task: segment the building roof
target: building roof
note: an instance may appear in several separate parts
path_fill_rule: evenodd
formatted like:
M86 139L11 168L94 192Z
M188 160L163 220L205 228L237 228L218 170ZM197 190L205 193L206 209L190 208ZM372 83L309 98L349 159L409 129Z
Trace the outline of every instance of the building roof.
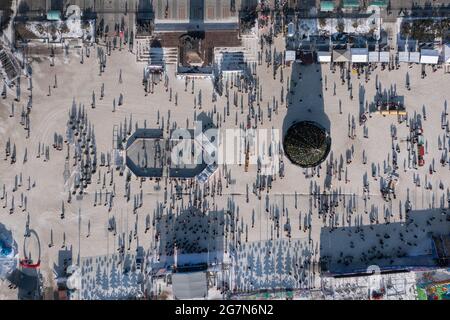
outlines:
M360 3L359 0L343 0L343 8L358 8L360 7Z
M210 22L217 24L232 22L237 23L238 21L238 9L236 4L235 7L236 10L232 10L232 6L233 0L222 0L219 2L215 0L189 1L191 0L172 0L168 1L164 0L159 0L157 1L153 1L153 8L155 16L155 24L157 25L161 22L171 24L175 24L191 22Z
M371 0L370 3L370 5L372 5L380 7L387 7L388 3L388 1L386 0Z
M61 12L56 10L52 10L47 12L47 20L60 20L61 18Z
M191 22L160 22L160 23L155 24L154 32L178 32L201 31L224 31L229 30L231 31L239 29L239 24L236 22L212 23L212 22L199 23Z
M209 31L197 33L195 32L188 32L187 35L194 37L198 37L202 38L201 47L198 48L200 52L200 56L204 63L203 66L208 66L214 62L214 49L219 47L228 48L241 46L241 41L239 38L239 34L238 30L230 31L232 30L223 30L219 31ZM157 37L160 42L161 47L166 48L177 47L180 53L184 52L182 41L186 36L186 32L164 32L156 34Z
M214 157L212 155L215 150L214 146L209 142L202 132L202 137L195 136L194 130L190 129L177 129L172 131L170 137L163 137L163 131L159 129L138 128L127 141L126 152L126 164L131 171L138 177L158 177L167 176L173 178L194 178L201 174L210 176L214 172L217 167L207 167L204 156ZM175 153L179 157L172 157ZM190 152L194 152L193 156Z
M174 273L172 276L173 291L175 299L193 299L206 298L208 290L207 287L207 283L206 272L190 272L186 273Z
M332 1L321 1L320 6L320 10L326 12L330 12L334 10L335 6L334 2Z
M340 49L338 50L333 50L333 62L346 62L350 61L350 52L345 49L341 50Z

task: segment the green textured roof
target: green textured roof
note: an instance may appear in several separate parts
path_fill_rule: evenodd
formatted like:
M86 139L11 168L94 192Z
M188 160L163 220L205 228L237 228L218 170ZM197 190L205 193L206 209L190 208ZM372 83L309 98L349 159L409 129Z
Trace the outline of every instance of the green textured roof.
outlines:
M335 5L333 1L322 1L321 3L320 10L323 11L329 12L334 10L335 6Z
M373 5L381 7L387 7L388 3L388 1L386 0L371 0L370 3L370 5Z
M359 0L343 0L343 7L346 8L359 8L360 6L360 4Z
M52 10L47 12L47 20L60 20L61 16L61 15L60 11Z

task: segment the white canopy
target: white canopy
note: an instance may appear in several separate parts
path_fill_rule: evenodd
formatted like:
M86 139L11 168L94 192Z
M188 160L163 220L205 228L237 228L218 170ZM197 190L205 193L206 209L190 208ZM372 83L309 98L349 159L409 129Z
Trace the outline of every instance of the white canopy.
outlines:
M420 53L418 52L410 52L409 57L409 62L414 63L420 63Z
M437 64L439 59L439 54L437 50L426 49L422 49L421 52L421 54L420 63L425 64Z
M370 53L369 51L368 61L371 62L379 62L379 52L377 51L371 51Z
M318 51L317 54L317 61L321 63L327 63L331 62L331 52L322 51Z
M187 273L174 273L172 276L173 289L174 295L176 299L194 299L205 298L207 295L207 281L205 272L189 272Z
M446 44L444 48L444 63L450 63L450 44Z
M351 61L354 63L367 63L368 61L368 49L366 48L352 48L351 51Z
M389 52L385 51L381 51L383 52L380 52L379 61L383 63L389 63L390 59Z
M285 54L285 61L295 61L296 59L296 52L293 50L287 50Z
M402 51L398 53L399 61L400 62L404 62L408 63L409 61L409 52L405 51Z

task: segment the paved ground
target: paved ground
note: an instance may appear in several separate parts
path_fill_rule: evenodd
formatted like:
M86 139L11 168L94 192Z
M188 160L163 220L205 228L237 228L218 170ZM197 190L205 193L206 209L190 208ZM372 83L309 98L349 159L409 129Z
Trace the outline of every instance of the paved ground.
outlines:
M286 242L289 229L292 239L305 239L311 260L317 261L320 254L320 239L323 226L368 225L371 218L380 223L405 221L405 200L410 199L413 210L426 210L446 205L449 196L450 166L440 166L439 140L444 140L445 131L441 129L441 116L448 99L448 75L427 69L427 78L421 79L419 66L408 67L403 64L399 70L389 72L375 69L368 83L352 74L353 100L348 95L347 84L341 85L339 69L333 74L326 64L322 69L319 65L287 67L283 69L283 84L278 73L275 80L272 76L272 67L258 66L258 75L262 86L261 121L257 128L278 129L283 133L291 122L298 119L313 119L329 129L332 139L332 150L327 161L343 162L342 173L327 178L324 162L317 176L311 177L312 170L304 170L292 165L284 158L285 173L283 178L276 176L269 193L262 191L260 198L252 193L257 179L257 166L252 164L246 173L243 165L220 166L219 171L211 181L211 186L221 181L223 188L222 196L206 196L202 204L205 208L230 211L225 247L246 251L239 246L248 241L264 242L273 239ZM148 180L142 183L143 205L134 212L133 196L139 196L141 182L133 177L131 181L131 200L126 202L125 177L101 167L82 197L72 197L71 203L67 203L69 185L65 185L64 175L72 175L74 170L72 157L65 163L66 147L61 152L52 148L54 132L65 135L68 113L74 99L77 104L84 104L88 119L94 127L98 152L111 152L113 126L131 118L141 126L167 128L167 124L193 128L193 121L201 112L210 113L215 124L219 115L221 129L246 126L247 98L244 92L244 113L232 104L235 88L230 90L230 113L226 116L226 100L224 96L211 104L212 85L210 80L195 80L195 94L191 94L191 83L186 92L184 80L175 79L173 69L168 69L169 85L178 96L177 107L161 83L156 86L153 94L146 95L142 86L142 64L138 64L128 50L114 51L108 58L105 72L100 76L95 47L81 65L78 52L72 50L69 57L57 56L53 68L47 59L33 61L33 108L31 114L31 137L26 140L26 134L19 122L21 109L28 99L28 80L22 79L21 102L15 102L15 116L8 117L16 92L10 91L6 99L0 101L0 149L3 157L7 139L17 146L17 161L12 165L9 160L0 161L0 187L5 186L8 197L1 201L0 214L6 227L11 229L21 249L28 212L30 216L30 228L40 236L44 277L52 277L51 270L61 248L73 248L74 256L88 257L112 254L133 232L130 251L141 245L146 249L154 248L156 227L152 226L145 232L147 221L171 211L178 212L194 200L194 192L179 199L171 197L176 187ZM395 90L404 100L410 119L426 110L426 119L422 121L426 144L425 165L416 170L402 167L407 158L406 138L410 131L405 122L398 124L397 117L374 115L367 122L368 138L364 138L363 127L358 125L360 108L358 100L373 102L377 78L382 90ZM391 126L396 126L397 133L399 176L395 199L386 203L379 191L381 178L387 175L392 158ZM311 190L323 191L326 183L338 199L335 216L319 216ZM280 98L282 87L285 93L288 82L293 93L288 99L293 103L286 109ZM36 157L40 143L50 147L50 160L46 162L44 156ZM114 190L116 195L111 211L104 203L106 193ZM348 138L348 121L356 118L355 138ZM117 224L117 236L107 230L108 220L114 216ZM203 99L202 109L194 108L194 100L201 88ZM117 101L120 93L124 94L124 104L113 111L113 98ZM363 190L365 181L369 184L370 199L364 200ZM449 221L435 222L437 231L445 228ZM97 97L95 110L90 108L93 90ZM14 192L15 178L19 179L22 174L22 184ZM406 72L410 78L411 92L405 88ZM101 84L105 83L105 97L99 101ZM96 193L103 193L103 200L94 205ZM22 193L27 199L26 209L20 207ZM65 209L65 219L60 218L62 201ZM282 50L282 40L277 38L277 50ZM420 178L420 187L413 183L414 176ZM429 166L434 162L435 172L429 173ZM169 223L164 219L157 219L156 224ZM349 165L345 160L350 152L352 160ZM53 88L55 74L59 87ZM278 111L273 108L273 100L278 104ZM368 162L363 164L363 151ZM14 212L10 212L14 196ZM353 250L354 255L365 248ZM49 247L52 235L54 246ZM32 186L27 191L29 178ZM119 83L120 69L123 81ZM448 151L448 135L445 140ZM111 174L115 180L110 184ZM433 188L424 189L427 184ZM26 151L27 161L23 162ZM372 176L374 166L376 174Z

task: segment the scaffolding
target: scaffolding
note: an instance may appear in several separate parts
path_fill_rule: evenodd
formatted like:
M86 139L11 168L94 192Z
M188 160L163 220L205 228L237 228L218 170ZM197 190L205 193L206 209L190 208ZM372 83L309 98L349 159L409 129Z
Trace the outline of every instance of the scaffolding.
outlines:
M20 69L16 60L11 53L7 51L4 47L0 47L0 58L1 68L0 70L5 81L8 86L12 84L20 75L19 69L20 71Z

